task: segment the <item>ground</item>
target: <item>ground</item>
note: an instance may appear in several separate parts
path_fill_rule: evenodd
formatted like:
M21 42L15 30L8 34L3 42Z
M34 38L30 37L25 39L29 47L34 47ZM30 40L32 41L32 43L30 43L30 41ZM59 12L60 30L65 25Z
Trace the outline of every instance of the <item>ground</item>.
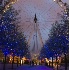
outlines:
M20 66L19 64L18 68L16 64L14 64L14 66L13 70L54 70L46 66L40 66L42 65L36 66L24 65ZM12 70L12 65L10 64L6 64L5 70ZM3 70L3 64L0 64L0 70Z
M53 69L46 66L42 66L40 65L38 66L22 66L16 69L17 70L24 70L22 69L27 70L53 70Z
M12 64L6 64L5 70L52 70L56 70L58 69L54 69L47 66L40 65L36 66L24 65L20 66L20 64L17 68L17 64L14 64L14 65L13 69L12 68ZM3 70L3 65L5 64L0 63L0 70ZM65 67L64 66L60 66L59 69L60 70L65 70ZM66 70L69 70L69 66L68 69Z

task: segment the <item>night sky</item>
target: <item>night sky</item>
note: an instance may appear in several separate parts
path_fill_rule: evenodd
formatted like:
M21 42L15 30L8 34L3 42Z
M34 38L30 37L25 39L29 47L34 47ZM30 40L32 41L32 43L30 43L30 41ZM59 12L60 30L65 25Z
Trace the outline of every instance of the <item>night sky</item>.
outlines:
M29 48L31 52L32 54L33 52L33 48L35 52L33 53L39 53L42 46L48 38L48 35L50 31L52 25L57 19L57 21L60 20L60 15L57 14L62 14L61 10L62 12L63 10L57 3L52 0L19 0L12 6L14 6L16 10L20 10L20 12L18 16L22 18L18 20L21 22L18 24L20 27L19 31L20 30L25 33L24 34L26 37L27 41L29 41L30 48ZM36 13L38 21L37 22L38 26L37 33L38 46L38 50L37 48L36 39L35 33L36 33L34 29L34 23L35 25L34 20L35 13ZM68 0L61 0L64 2L68 3ZM34 47L34 41L35 43L35 50Z

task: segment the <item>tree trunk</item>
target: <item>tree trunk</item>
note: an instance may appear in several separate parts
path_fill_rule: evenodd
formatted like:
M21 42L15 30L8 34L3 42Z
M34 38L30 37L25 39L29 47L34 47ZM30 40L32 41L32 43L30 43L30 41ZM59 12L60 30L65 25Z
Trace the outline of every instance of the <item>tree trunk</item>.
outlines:
M12 65L12 69L13 69L14 59L14 55L13 57Z
M18 66L18 57L17 59L17 68Z
M58 70L58 66L57 57L56 55L56 59L57 69Z
M3 70L5 70L6 64L6 54L5 57L3 61L4 63Z
M65 56L65 70L67 70L67 61L66 54L64 54Z
M22 61L22 66L23 64L23 59Z
M20 67L21 65L21 56L20 58Z
M49 62L49 67L50 65L50 60Z
M53 67L53 56L52 58L52 69Z

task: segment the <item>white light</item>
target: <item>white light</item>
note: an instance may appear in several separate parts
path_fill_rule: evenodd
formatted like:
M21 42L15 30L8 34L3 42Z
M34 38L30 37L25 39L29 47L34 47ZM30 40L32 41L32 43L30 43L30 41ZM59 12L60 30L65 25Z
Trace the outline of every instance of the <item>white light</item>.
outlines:
M16 41L16 43L17 43L17 42Z
M6 12L5 9L4 12Z
M11 62L11 57L10 60Z
M62 3L60 6L62 7Z
M10 5L6 6L9 7L9 6Z
M57 0L52 0L55 2Z
M23 63L22 59L21 61L21 65Z

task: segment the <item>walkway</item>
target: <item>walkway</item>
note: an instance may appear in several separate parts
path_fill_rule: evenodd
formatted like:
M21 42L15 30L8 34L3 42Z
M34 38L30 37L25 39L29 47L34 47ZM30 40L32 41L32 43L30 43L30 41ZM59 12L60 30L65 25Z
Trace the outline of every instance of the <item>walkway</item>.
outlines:
M16 69L17 70L54 70L46 66L22 66Z

